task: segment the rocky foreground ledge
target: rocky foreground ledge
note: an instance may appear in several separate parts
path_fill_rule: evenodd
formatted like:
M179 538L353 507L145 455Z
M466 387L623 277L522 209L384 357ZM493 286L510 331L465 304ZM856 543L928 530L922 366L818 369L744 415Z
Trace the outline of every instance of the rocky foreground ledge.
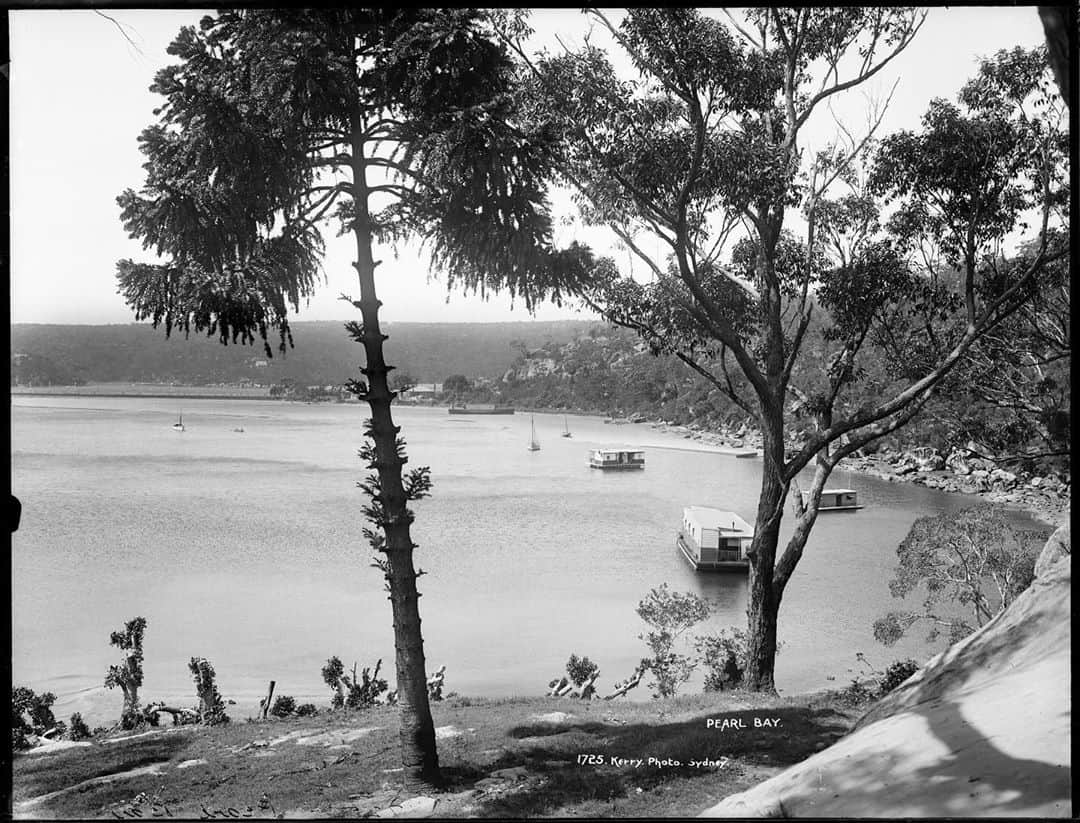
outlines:
M991 817L1071 818L1071 706L1069 689L1070 655L1071 557L1068 525L1054 533L1038 560L1036 581L1009 608L969 637L943 651L858 720L854 731L836 744L751 789L726 798L702 814L711 817L875 817L904 818Z

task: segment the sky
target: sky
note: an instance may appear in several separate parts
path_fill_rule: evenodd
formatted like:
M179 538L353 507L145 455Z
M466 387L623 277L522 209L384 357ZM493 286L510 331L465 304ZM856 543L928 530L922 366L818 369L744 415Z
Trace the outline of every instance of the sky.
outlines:
M27 10L10 12L10 138L12 237L11 321L21 323L101 324L132 323L135 318L115 289L115 263L122 257L152 263L154 258L122 229L115 197L126 188L140 189L144 174L136 136L154 120L152 111L162 100L148 90L157 69L174 61L165 50L181 26L196 24L206 10L112 10L106 13L120 24L136 46L129 44L111 21L92 10ZM1045 41L1036 7L932 7L926 22L910 47L864 86L836 95L833 112L848 128L862 128L868 97L882 99L899 79L878 136L902 129L916 129L929 101L936 96L950 99L977 70L979 59L1018 45L1030 48ZM448 295L444 282L430 278L424 258L411 247L377 250L382 317L389 322L482 322L590 318L571 307L539 306L533 316L504 296ZM357 293L351 239L334 237L333 229L326 231L325 284L297 314L295 320L347 320L356 313L337 296ZM533 12L534 44L554 49L580 46L590 26L577 9L544 9ZM555 238L560 245L576 239L613 254L621 265L629 265L627 252L613 250L606 232L562 224ZM837 131L831 111L818 107L801 142L810 149L823 147ZM570 208L568 198L556 192L552 199L560 213ZM609 43L606 33L595 29L590 40L597 45Z

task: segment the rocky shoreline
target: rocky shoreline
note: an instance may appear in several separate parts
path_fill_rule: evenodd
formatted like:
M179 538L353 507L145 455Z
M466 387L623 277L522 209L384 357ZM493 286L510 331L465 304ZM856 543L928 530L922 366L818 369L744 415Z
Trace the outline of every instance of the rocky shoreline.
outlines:
M932 449L923 447L900 451L884 449L874 455L844 458L838 466L842 470L862 473L892 482L908 482L947 492L977 495L987 502L1001 504L1021 510L1049 526L1056 527L1068 522L1071 505L1069 480L1051 476L1023 475L1004 470L988 460L967 456L956 450L946 457ZM732 430L710 431L695 424L684 426L659 421L649 425L656 430L679 435L707 446L735 448L761 448L761 437L757 432L744 426ZM611 422L643 422L626 418Z

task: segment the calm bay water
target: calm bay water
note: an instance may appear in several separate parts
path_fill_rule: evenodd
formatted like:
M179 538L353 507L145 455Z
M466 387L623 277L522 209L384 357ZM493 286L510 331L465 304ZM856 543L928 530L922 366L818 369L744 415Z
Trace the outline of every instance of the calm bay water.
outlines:
M192 655L210 659L235 719L253 713L269 679L278 680L277 692L322 704L329 698L319 670L331 654L364 667L380 657L393 689L393 644L389 601L361 533L359 480L367 472L356 455L367 407L263 401L20 396L12 399L12 488L23 504L22 524L13 537L13 683L56 693L58 718L80 710L91 724L117 718L122 697L101 687L106 669L120 657L107 638L134 615L147 617L144 700L195 701L186 664ZM746 577L694 573L674 548L673 537L686 504L732 509L753 522L761 463L695 449L693 442L640 425L606 425L598 418L569 417L573 438L562 439L563 416L535 414L542 450L527 452L531 416L451 417L445 409L396 407L412 466L431 466L434 495L414 505L421 612L429 672L446 663L448 690L473 695L541 695L573 651L600 663L602 689L630 674L645 651L635 605L654 585L696 591L719 604L708 628L745 627ZM822 515L785 595L780 617L777 683L791 694L846 683L858 650L880 665L904 655L923 660L935 650L913 639L886 650L872 639L871 621L894 605L887 588L899 543L916 517L971 505L974 499L837 472L831 484L858 488L865 510ZM602 473L586 467L589 447L625 444L647 448L647 469L638 473ZM187 432L170 430L182 405ZM644 685L631 696L648 698Z

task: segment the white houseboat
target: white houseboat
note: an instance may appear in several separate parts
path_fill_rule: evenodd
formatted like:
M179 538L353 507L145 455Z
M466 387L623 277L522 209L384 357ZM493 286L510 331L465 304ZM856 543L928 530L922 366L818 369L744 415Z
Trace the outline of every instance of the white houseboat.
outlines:
M857 492L849 489L823 489L818 509L819 512L832 511L854 511L864 507L857 502ZM809 492L803 492L804 503L809 499Z
M604 470L644 469L645 455L644 450L631 448L618 448L614 449L594 449L589 452L589 467Z
M676 537L676 546L695 570L706 571L749 570L748 552L753 538L753 527L734 512L698 506L684 507L682 526Z
M487 405L470 407L463 403L453 403L448 409L448 413L452 415L506 415L515 413L515 408L511 406Z

